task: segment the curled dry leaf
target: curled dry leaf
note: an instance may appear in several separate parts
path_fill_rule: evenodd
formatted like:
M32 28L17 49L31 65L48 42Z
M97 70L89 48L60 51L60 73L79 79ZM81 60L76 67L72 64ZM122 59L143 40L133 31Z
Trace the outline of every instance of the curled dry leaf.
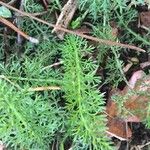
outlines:
M140 79L144 76L144 72L141 70L137 71L136 71L132 76L129 81L130 87L133 89L134 88L136 83L138 82L136 81Z
M146 61L148 62L140 63L140 66L143 70L145 67L149 67L150 65L150 61Z

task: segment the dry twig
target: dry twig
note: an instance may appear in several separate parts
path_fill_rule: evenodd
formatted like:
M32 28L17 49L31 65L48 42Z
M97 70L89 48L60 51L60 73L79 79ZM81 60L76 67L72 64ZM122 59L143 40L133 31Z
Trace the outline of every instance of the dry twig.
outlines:
M64 6L62 9L61 14L60 14L58 19L57 20L56 26L60 26L66 28L67 28L70 22L71 21L74 14L77 8L77 0L68 0L68 1ZM55 28L51 31L53 32L51 33L56 32L57 36L61 39L65 38L64 37L64 32L63 32L59 30L56 29L58 28Z
M28 89L28 91L41 91L54 90L60 90L62 88L55 86L48 86L46 87L36 87L32 88L34 87Z
M36 44L40 42L38 40L34 38L29 36L30 35L25 34L24 32L19 29L14 25L6 19L0 16L0 22L1 22L15 31L26 39L33 43L37 43Z
M120 43L108 40L101 39L94 37L83 34L81 34L81 33L66 29L62 27L54 25L55 24L48 23L48 22L38 18L29 13L23 12L5 3L1 1L0 0L0 4L8 8L21 14L25 16L27 16L37 21L47 25L49 26L65 32L68 33L75 35L77 35L83 38L94 41L99 43L108 45L113 46L117 46L126 48L136 50L141 52L145 52L145 50L141 48L131 45L125 44Z
M15 87L19 90L23 90L22 89L18 84L16 84L9 79L5 76L4 75L0 75L0 79L2 79L6 81Z
M47 67L42 68L42 71L53 67L56 66L61 65L59 64L63 64L63 61L59 61L61 62L57 62L51 65L45 66Z

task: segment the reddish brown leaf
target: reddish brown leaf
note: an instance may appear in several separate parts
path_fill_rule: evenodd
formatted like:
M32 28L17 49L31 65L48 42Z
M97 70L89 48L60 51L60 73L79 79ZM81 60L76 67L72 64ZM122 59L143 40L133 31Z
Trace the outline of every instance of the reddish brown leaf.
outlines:
M117 91L115 94L119 95L123 97L127 96L127 101L126 99L122 106L124 109L123 108L121 112L119 112L118 107L119 104L112 100L109 100L106 107L106 112L108 116L108 124L107 124L109 129L108 132L112 135L118 138L127 139L131 137L132 135L132 133L126 122L139 122L145 119L145 118L147 114L148 103L150 102L150 98L144 94L145 95L140 94L141 91L146 93L150 93L150 77L144 77L144 72L142 71L138 71L134 73L129 82L132 88L135 92L133 95L129 95L129 93L131 89L127 87L125 87L123 91Z
M127 125L124 120L117 118L118 112L117 104L113 101L111 100L107 103L106 112L108 116L108 125L107 123L108 129L108 134L117 138L121 140L124 140L122 139L126 140L131 137L132 133L130 129Z
M131 99L126 101L126 103L124 105L126 109L127 110L129 111L131 115L127 117L129 118L133 117L131 116L133 115L140 119L140 121L144 120L145 117L147 113L147 110L148 104L150 100L148 97L144 96L135 96L131 97Z
M108 129L109 127L108 132L112 133L112 136L113 134L116 138L120 137L120 139L123 138L121 139L126 139L126 140L132 136L132 134L131 129L130 129L125 121L118 118L113 118L115 119L109 119L108 124Z
M144 11L146 12L141 12L139 16L140 21L141 25L146 27L149 28L150 26L150 11Z
M111 100L109 100L107 104L106 111L107 115L109 116L107 117L113 118L117 116L118 111L117 106L115 102Z

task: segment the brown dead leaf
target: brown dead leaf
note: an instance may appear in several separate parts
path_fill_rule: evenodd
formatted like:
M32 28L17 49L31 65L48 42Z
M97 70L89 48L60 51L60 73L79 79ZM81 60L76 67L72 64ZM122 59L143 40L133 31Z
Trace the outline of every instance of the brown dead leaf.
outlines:
M119 118L115 118L113 119L109 119L108 123L107 125L109 129L108 130L109 134L110 133L115 137L121 140L121 139L128 140L128 137L129 139L132 135L131 129L130 129L125 121Z
M141 121L144 120L145 117L147 113L148 105L150 101L150 97L146 94L150 93L150 76L144 77L142 79L138 79L134 86L133 90L136 92L137 92L137 94L131 95L128 99L124 104L125 108L135 116L141 120ZM140 94L140 92L144 92L144 94ZM142 74L141 78L143 76Z
M147 111L148 103L150 100L148 97L144 96L135 96L131 97L131 99L127 100L125 104L124 105L127 111L128 110L131 114L131 115L126 118L131 118L132 116L132 114L137 117L138 119L139 117L139 121L145 120L143 119L146 117ZM133 122L131 119L130 120Z
M131 137L132 133L126 122L140 122L145 119L145 118L147 115L147 111L148 105L150 101L150 97L145 94L140 94L141 90L143 92L150 93L150 76L148 76L144 77L144 72L142 71L138 71L134 73L129 82L132 88L132 89L125 87L123 91L118 91L114 94L118 94L123 97L127 95L128 93L129 95L130 90L134 91L134 93L128 96L127 96L127 100L123 103L123 107L126 109L122 109L122 112L119 112L118 108L118 104L114 101L113 100L109 100L106 107L106 112L108 116L108 126L109 130L108 130L113 136L121 138L125 138L127 139Z
M141 12L139 15L140 19L139 17L140 21L140 25L146 27L146 28L150 28L150 11L144 11L146 12Z
M107 104L106 111L107 115L109 116L107 117L113 118L117 116L118 110L117 105L114 101L110 100L109 100Z
M125 119L126 122L137 122L137 123L142 121L139 120L141 119L136 116L132 116Z
M126 140L132 136L132 133L130 129L127 125L127 123L123 120L117 117L117 114L119 117L117 105L114 101L111 100L107 103L106 112L108 116L107 119L108 117L108 122L107 124L108 128L108 132L107 132L108 134L121 140Z
M145 76L144 78L144 72L140 70L134 73L129 81L129 83L132 89L129 88L128 87L124 88L124 90L120 92L120 95L124 96L129 95L128 98L127 99L124 103L124 105L125 111L130 112L127 114L125 113L127 115L126 118L126 120L131 121L129 122L140 121L144 120L145 117L147 113L148 104L150 101L150 99L148 95L146 94L150 93L150 76ZM131 90L135 91L133 92L135 93L130 95L129 94ZM141 93L146 92L143 94ZM124 113L123 111L122 114L124 114Z
M115 21L111 21L110 24L112 28L111 35L112 33L113 38L117 38L119 33L117 25Z

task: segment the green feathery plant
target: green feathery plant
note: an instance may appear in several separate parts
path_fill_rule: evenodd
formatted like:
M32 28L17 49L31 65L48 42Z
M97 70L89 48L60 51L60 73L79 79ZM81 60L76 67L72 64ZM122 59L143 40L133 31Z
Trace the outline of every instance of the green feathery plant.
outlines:
M67 36L64 43L61 43L61 47L59 50L59 46L58 42L51 33L49 27L26 17L22 17L20 24L21 29L31 36L40 38L40 42L38 45L34 45L28 42L24 44L22 48L24 52L19 60L15 55L10 56L9 64L0 63L0 91L1 95L0 100L0 111L1 115L0 124L0 138L7 148L12 150L16 149L47 150L54 140L58 137L58 143L61 143L59 148L63 150L63 145L68 139L72 139L72 148L75 150L106 150L113 149L110 145L109 140L106 135L106 122L107 120L104 114L105 108L105 103L102 92L101 94L97 88L101 81L100 77L94 76L99 65L102 65L105 60L106 63L104 67L107 71L107 76L106 81L116 87L124 78L122 71L123 64L120 58L122 52L120 47L111 47L104 45L98 45L96 48L90 47L86 41L78 37L72 36ZM141 46L148 45L148 34L144 37L139 36L130 29L129 23L137 19L137 11L127 6L128 0L79 0L79 14L86 14L80 19L86 19L91 18L96 22L92 22L93 34L100 38L114 40L118 40L111 36L112 29L110 25L110 19L116 22L117 26L123 30L124 34L120 37L118 37L120 41L130 43L138 43L138 41L142 41ZM23 4L24 10L31 13L41 12L45 9L35 0L25 0ZM58 0L52 0L47 13L41 16L40 17L53 23L53 17L52 12L57 9L61 10L62 1ZM59 91L29 92L28 89L33 87L46 86L54 86L61 86L63 93ZM48 66L59 60L61 50L62 53L63 65L57 68L47 67ZM4 42L3 38L0 38L0 55L2 60L4 56ZM92 58L93 49L98 49L99 53L97 57L97 61L93 61ZM131 0L132 5L143 4L143 0ZM62 94L64 94L65 107L58 106L62 101ZM149 127L149 119L147 115L146 123ZM61 138L58 136L61 131ZM66 112L61 111L65 109ZM11 36L10 39L15 37ZM148 108L148 114L150 110Z
M150 128L150 103L148 103L148 106L147 113L146 117L144 121L146 125L147 128ZM150 99L150 96L149 97Z
M64 63L64 78L63 91L65 92L66 106L65 108L68 112L68 116L66 122L67 131L66 136L73 137L73 144L81 140L83 144L87 144L90 149L100 150L107 149L111 149L108 140L106 136L106 117L104 114L105 107L104 106L105 103L103 98L103 94L100 94L96 88L100 80L100 77L96 77L95 74L98 67L96 63L92 61L92 58L86 59L86 55L92 53L93 48L88 46L86 41L78 37L72 36L66 37L66 39L61 49L62 51L62 55Z
M123 61L122 63L119 59L119 54L116 59L116 56L111 57L113 58L108 58L108 60L106 66L107 73L106 73L107 75L105 83L106 81L106 83L110 83L113 87L117 88L120 82L122 82L124 79L126 82L125 76L122 70L123 66Z
M23 30L29 34L31 36L38 37L36 38L41 38L41 36L42 34L42 38L48 39L51 38L52 34L51 36L51 30L50 32L49 26L43 24L33 20L34 19L27 18L25 18L21 20L20 24ZM24 11L31 13L39 13L45 11L41 4L36 2L38 1L34 0L25 0L24 4L23 2L23 7ZM53 22L54 17L52 16L54 15L51 15L56 8L53 3L53 5L50 5L52 6L48 8L47 13L44 14L39 16L40 17L45 20L47 20Z
M22 56L22 58L18 59L15 55L11 57L10 58L10 63L5 65L1 63L0 66L0 73L5 76L9 77L11 79L15 80L15 82L18 81L17 83L21 86L23 86L21 80L28 81L27 83L29 82L29 85L34 86L44 86L54 85L61 85L62 82L60 80L63 78L59 69L54 70L53 68L43 69L46 67L52 64L53 64L57 54L55 42L53 42L49 40L46 40L42 42L39 45L35 46L32 44L28 42L25 46L26 50Z
M113 19L111 18L110 17L110 16L113 10L114 11L118 11L118 9L121 14L122 14L124 9L127 7L126 2L125 0L112 0L114 1L110 0L79 0L79 9L82 10L89 10L89 16L96 21L98 19L104 20L102 21L104 26L108 24L109 19Z
M9 64L6 65L0 64L0 91L1 95L0 100L0 110L1 114L0 123L0 129L1 133L0 137L5 146L9 149L29 149L34 150L36 149L41 150L45 150L49 149L50 144L55 140L56 133L55 132L59 131L64 123L63 119L64 117L64 113L61 107L58 106L58 102L61 100L60 96L60 92L55 91L33 92L29 92L28 89L43 86L61 85L60 79L62 78L59 69L55 70L51 68L43 70L44 67L51 64L54 60L55 56L57 53L53 46L52 42L45 40L38 46L36 46L36 51L33 51L35 47L29 43L27 43L25 52L22 59L18 60L15 56L11 56ZM48 51L51 49L51 52Z
M41 4L40 6L40 3L36 3L35 0L25 0L23 4L23 5L25 9L25 11L29 11L27 12L34 13L44 11L44 9Z
M34 92L27 92L27 90L21 90L14 87L9 83L8 83L2 79L0 79L0 91L1 95L0 100L0 129L1 135L0 133L0 138L5 145L8 149L25 149L36 150L34 149L42 150L46 150L49 148L49 144L54 140L55 132L58 130L62 123L62 115L61 117L62 112L61 110L54 101L48 99L43 97L39 94L35 94Z
M113 87L118 87L118 85L121 81L126 80L124 74L122 70L123 66L123 62L118 58L120 58L121 48L119 47L112 47L104 45L98 45L96 49L97 49L98 53L97 58L100 65L103 65L103 63L106 65L102 67L105 67L106 71L106 83L110 83ZM93 29L93 34L98 37L100 38L114 40L118 40L112 34L112 28L109 26L103 27L103 28L97 25Z

